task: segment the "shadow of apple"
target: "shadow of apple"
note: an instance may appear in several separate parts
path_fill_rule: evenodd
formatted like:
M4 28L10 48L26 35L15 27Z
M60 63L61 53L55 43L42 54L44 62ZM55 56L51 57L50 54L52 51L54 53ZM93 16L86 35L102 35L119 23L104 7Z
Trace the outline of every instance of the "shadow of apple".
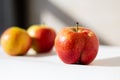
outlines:
M24 57L41 57L52 56L56 55L55 51L53 50L50 51L45 53L43 53L37 54L37 53L30 55L29 54Z
M90 64L93 66L100 66L113 67L120 67L120 56L116 57L108 58L104 59L100 59L96 60L92 63Z

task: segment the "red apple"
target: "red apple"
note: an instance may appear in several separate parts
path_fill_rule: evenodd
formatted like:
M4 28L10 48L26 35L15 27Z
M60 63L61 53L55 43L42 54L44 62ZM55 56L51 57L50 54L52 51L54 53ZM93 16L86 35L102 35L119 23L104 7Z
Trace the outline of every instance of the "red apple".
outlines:
M66 27L60 31L56 37L55 42L55 48L57 53L61 60L65 63L72 64L76 63L83 64L88 64L92 62L95 58L97 54L99 46L99 42L97 37L94 32L89 29L82 27L78 26L80 27L76 26L78 27Z
M46 25L33 25L29 27L27 31L28 31L29 35L31 36L33 41L32 48L38 53L42 53L50 51L53 47L55 38L56 37L56 33L55 30L54 30L48 26Z
M30 48L32 43L32 39L31 38L25 30L18 27L11 27L9 28L3 32L2 37L1 35L1 39L0 42L1 40L1 45L5 52L10 55L14 56L25 55Z

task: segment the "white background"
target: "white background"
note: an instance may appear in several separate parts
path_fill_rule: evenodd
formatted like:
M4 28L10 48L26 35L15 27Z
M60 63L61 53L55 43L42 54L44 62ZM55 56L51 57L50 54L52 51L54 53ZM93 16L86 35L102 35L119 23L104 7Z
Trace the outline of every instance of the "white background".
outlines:
M101 43L111 45L116 45L120 46L120 10L120 0L30 0L30 6L29 11L30 19L29 19L31 24L38 23L45 23L48 25L49 25L55 29L56 29L57 32L59 32L59 30L66 26L75 26L75 22L77 21L82 25L91 29L98 35L101 41Z

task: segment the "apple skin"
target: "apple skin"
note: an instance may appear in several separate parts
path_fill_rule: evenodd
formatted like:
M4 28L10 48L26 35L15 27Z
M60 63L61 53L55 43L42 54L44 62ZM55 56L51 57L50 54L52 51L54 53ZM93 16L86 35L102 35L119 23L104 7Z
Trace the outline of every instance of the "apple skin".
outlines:
M28 35L27 31L24 30L24 29L14 26L12 27L11 27L7 29L2 33L1 40L1 45L5 52L10 55L13 56L20 56L25 55L30 48L32 44L32 40L30 36Z
M48 26L46 25L41 25L43 24L39 25L33 25L29 27L27 31L30 36L31 36L33 41L32 46L33 49L38 53L43 53L48 52L52 49L54 45L54 41L56 36L56 34L55 30L54 30Z
M55 48L58 55L63 62L69 64L88 64L92 62L95 58L97 54L99 46L99 41L97 37L94 32L89 29L82 27L79 26L77 32L75 27L67 27L61 30L57 35L55 39Z

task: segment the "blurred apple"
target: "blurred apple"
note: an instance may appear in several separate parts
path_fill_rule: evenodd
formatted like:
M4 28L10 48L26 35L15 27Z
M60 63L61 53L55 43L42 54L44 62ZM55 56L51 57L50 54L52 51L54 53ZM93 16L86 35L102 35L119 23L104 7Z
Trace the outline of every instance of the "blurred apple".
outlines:
M32 42L32 40L30 36L28 34L26 30L25 32L25 30L18 27L12 26L14 27L11 27L7 29L2 33L1 40L1 45L5 52L10 55L14 56L25 55L31 46Z
M56 37L55 42L55 48L58 55L63 62L70 64L76 63L81 64L88 64L92 62L95 58L97 54L99 46L99 42L97 37L95 33L89 29L82 27L81 27L77 25L77 27L73 26L75 27L66 27L60 31Z
M50 51L53 47L55 38L56 37L56 33L55 30L54 30L48 26L46 25L33 25L29 27L27 31L28 31L29 35L31 36L33 41L32 46L33 49L38 53L42 53Z

